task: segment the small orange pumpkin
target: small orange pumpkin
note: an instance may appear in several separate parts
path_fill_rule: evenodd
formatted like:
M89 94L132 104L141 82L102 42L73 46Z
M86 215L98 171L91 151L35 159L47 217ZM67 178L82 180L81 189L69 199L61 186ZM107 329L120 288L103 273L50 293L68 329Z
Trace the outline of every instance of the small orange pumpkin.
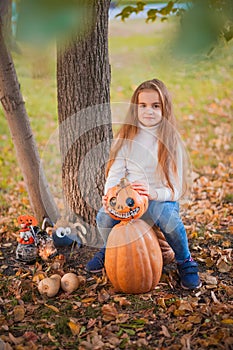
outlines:
M107 275L116 290L116 291L133 294L145 293L155 288L159 281L162 273L163 262L161 249L156 235L152 228L145 222L142 220L138 219L127 222L122 222L113 227L108 238L105 256L105 267Z
M139 218L144 214L148 207L148 200L147 196L141 196L137 191L133 189L131 185L126 178L122 178L119 184L109 189L107 193L107 209L111 217L117 220L126 221Z
M33 225L31 226L36 226L38 224L37 220L34 216L28 215L21 215L17 218L18 224L22 225L22 224L26 226L27 227Z

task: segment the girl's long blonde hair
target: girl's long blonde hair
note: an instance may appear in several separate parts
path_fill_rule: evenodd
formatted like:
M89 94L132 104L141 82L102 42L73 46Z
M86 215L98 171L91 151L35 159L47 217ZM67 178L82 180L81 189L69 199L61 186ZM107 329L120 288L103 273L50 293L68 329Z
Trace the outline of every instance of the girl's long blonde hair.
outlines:
M178 158L177 149L179 144L182 150L182 166L183 170L182 179L182 195L187 191L187 176L186 171L188 162L188 158L184 150L178 133L176 127L176 121L174 115L171 97L166 87L163 82L157 79L153 79L144 82L137 87L132 96L126 118L124 123L116 134L116 138L111 149L109 159L106 168L106 178L110 169L110 168L115 160L118 152L126 140L132 141L139 131L138 122L138 96L143 90L148 89L157 91L159 95L162 109L162 119L159 125L157 134L158 142L158 166L156 171L158 171L165 185L169 187L174 195L174 187L171 180L171 173L178 182L177 171L177 156Z

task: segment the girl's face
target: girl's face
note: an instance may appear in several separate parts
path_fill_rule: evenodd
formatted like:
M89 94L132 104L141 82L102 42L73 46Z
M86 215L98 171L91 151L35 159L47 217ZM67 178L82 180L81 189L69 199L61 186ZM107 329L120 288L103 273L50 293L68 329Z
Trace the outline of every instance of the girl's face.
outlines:
M158 124L162 119L162 107L160 99L159 94L158 92L152 89L146 89L142 91L141 91L138 96L138 119L140 123L147 127L154 126Z

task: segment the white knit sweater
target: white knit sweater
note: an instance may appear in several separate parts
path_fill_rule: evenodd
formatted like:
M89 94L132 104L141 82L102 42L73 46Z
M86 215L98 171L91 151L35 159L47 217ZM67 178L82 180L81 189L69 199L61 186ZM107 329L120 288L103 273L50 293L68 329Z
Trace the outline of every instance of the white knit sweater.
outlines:
M147 184L151 198L160 201L176 201L181 197L182 181L182 160L181 151L177 152L180 155L177 161L178 175L178 179L170 174L170 178L174 188L174 195L172 198L172 192L168 186L164 183L156 170L158 163L158 140L156 136L158 128L158 126L146 127L141 124L139 124L140 129L138 134L137 134L132 142L128 141L119 151L115 160L110 169L105 185L105 194L107 193L108 189L118 184L120 179L125 176L126 167L127 167L128 173L127 179L131 182L141 182Z

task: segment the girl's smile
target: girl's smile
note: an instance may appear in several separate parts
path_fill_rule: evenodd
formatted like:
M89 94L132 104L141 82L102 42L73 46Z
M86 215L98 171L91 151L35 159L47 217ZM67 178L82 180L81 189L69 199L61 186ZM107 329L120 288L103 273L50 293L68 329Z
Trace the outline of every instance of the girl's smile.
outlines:
M157 91L150 89L146 89L139 93L138 98L138 119L141 124L148 127L157 125L162 119L162 108L159 94Z

